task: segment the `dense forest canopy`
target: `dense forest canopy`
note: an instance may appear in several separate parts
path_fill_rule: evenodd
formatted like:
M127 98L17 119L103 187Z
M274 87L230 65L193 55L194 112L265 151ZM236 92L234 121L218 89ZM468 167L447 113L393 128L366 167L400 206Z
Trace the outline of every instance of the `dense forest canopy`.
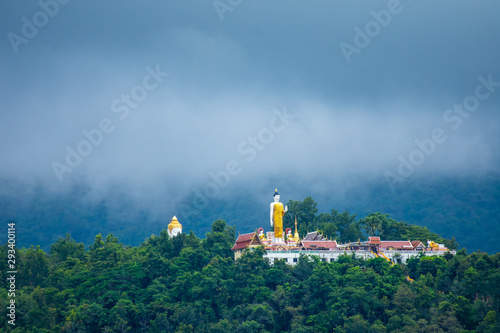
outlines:
M345 255L335 262L326 263L312 257L302 257L294 267L277 260L272 266L263 256L264 249L247 250L235 263L231 249L236 236L236 229L217 219L202 240L190 232L171 238L165 230L150 237L138 247L125 246L112 233L104 237L99 234L87 249L68 235L52 244L48 252L34 246L17 251L18 272L16 298L16 326L3 325L3 332L331 332L498 332L500 307L500 254L466 253L465 249L459 250L455 256L449 254L442 257L416 257L401 265L391 266L384 258L365 260L354 255ZM409 235L414 233L413 226L397 224L386 226L391 220L380 214L375 214L359 223L351 221L348 214L334 212L314 222L321 226L339 226L356 223L355 230L370 229L384 235ZM6 260L0 262L2 287L0 293L0 315L5 321L7 301ZM0 255L5 259L8 248L0 246ZM415 281L409 282L406 278L407 274Z

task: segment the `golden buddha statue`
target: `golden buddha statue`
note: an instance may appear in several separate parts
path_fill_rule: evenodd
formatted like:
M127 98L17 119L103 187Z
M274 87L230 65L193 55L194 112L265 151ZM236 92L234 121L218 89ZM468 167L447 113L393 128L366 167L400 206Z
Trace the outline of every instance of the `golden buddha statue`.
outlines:
M271 227L274 227L274 243L284 243L283 226L283 216L288 210L287 206L283 207L283 203L279 202L280 196L276 188L273 196L274 200L270 205L270 221Z

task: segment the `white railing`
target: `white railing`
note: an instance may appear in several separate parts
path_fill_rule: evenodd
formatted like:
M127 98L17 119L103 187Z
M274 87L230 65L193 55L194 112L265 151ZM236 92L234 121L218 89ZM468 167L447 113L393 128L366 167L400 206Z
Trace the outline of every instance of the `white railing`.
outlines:
M365 256L376 257L371 251L359 250L298 250L271 250L267 251L267 255L278 254L304 254L308 255L312 254L329 255L334 255L336 256L344 254L349 255L355 254L361 256ZM427 251L405 250L393 250L389 251L380 251L385 255L390 258L397 254L404 258L416 257L422 254L426 256L440 255L444 255L447 251ZM449 251L452 255L456 255L456 251Z

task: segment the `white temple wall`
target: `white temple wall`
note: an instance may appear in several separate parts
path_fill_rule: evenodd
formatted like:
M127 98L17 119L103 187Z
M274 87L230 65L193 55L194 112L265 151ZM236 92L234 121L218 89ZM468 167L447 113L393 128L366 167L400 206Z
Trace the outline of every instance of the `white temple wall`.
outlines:
M365 259L371 259L376 257L369 251L355 251L333 250L312 250L310 251L304 250L302 251L267 251L264 257L269 259L272 264L275 260L282 259L286 259L287 264L294 265L298 262L298 258L302 254L319 257L322 261L329 262L337 261L340 256L346 255L351 256L354 252L357 257L361 257ZM400 251L383 251L384 255L390 259L395 263L406 263L407 260L413 257L417 257L422 253L426 256L433 256L435 255L442 256L448 251L409 251L404 250ZM393 259L396 253L400 255L399 258ZM456 251L450 251L450 253L454 255Z

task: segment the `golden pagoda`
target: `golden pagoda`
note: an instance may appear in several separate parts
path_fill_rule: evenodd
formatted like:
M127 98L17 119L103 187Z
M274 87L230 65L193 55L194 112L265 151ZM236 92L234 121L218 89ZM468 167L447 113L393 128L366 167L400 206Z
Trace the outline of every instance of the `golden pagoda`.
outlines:
M174 215L171 221L168 225L168 228L167 226L169 236L176 236L181 233L182 233L182 226L177 219Z
M295 216L295 229L294 238L293 238L295 242L295 244L298 244L300 240L299 235L297 229L297 219Z

